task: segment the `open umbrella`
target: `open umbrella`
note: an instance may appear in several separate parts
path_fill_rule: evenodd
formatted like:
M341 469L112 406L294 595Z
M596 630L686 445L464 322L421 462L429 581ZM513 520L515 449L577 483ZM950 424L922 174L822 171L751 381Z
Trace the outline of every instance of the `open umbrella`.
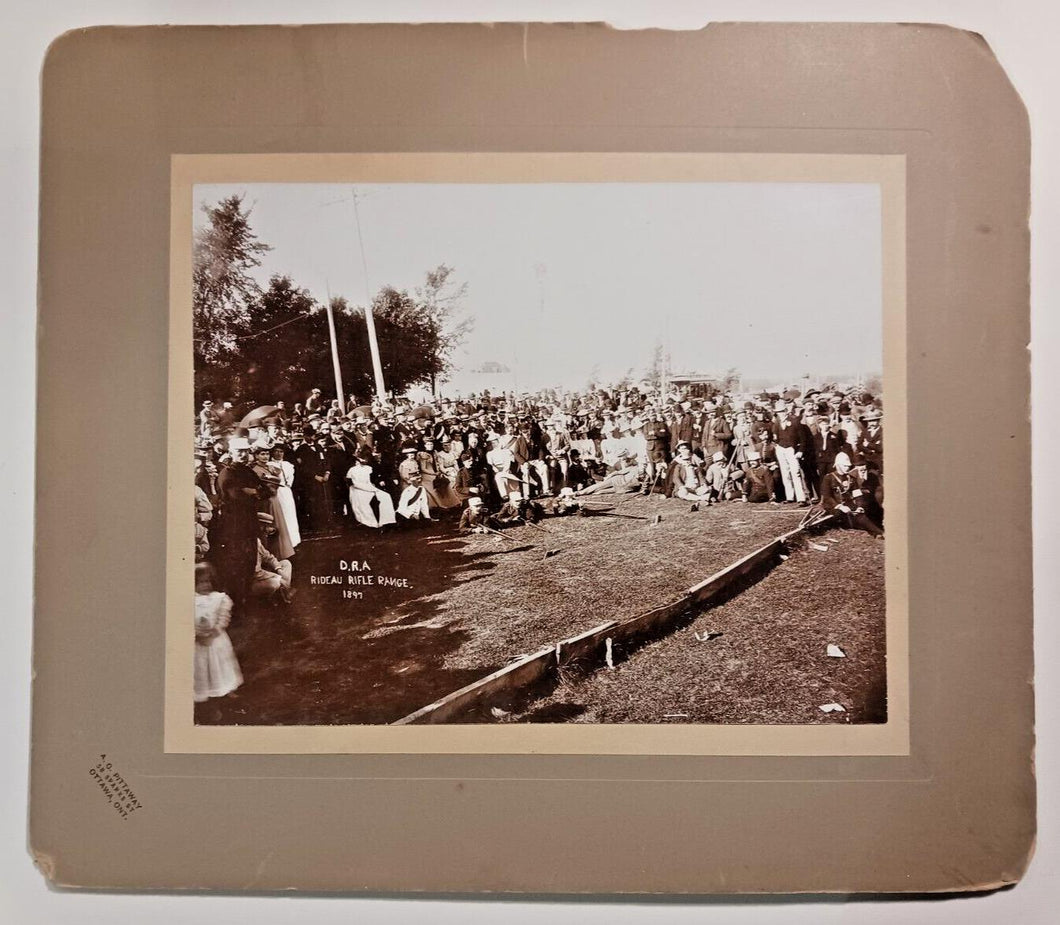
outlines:
M411 412L414 419L429 419L434 417L434 409L427 405L420 405Z
M275 406L268 405L266 406L260 406L249 412L243 419L238 426L247 428L259 426L271 418L277 416L279 409Z
M351 413L354 415L372 416L373 412L373 407L370 405L362 405L353 409Z

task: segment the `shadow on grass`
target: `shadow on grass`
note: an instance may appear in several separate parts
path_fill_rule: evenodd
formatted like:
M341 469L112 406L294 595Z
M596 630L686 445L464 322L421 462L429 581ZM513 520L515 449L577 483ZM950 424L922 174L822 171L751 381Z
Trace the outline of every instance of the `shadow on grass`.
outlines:
M465 553L466 541L453 533L451 523L411 527L377 535L364 530L304 542L293 557L295 600L288 606L252 601L243 616L228 629L245 679L236 693L195 706L195 721L200 724L236 725L386 724L501 667L485 666L468 671L444 667L445 658L468 639L467 631L450 629L449 622L438 617L442 602L432 598L459 583L474 581L489 574L495 566L491 559L512 549ZM313 576L338 576L344 584L314 584ZM369 564L355 571L340 569L339 560ZM350 576L371 576L373 584L347 584ZM397 579L396 584L379 583L383 579Z

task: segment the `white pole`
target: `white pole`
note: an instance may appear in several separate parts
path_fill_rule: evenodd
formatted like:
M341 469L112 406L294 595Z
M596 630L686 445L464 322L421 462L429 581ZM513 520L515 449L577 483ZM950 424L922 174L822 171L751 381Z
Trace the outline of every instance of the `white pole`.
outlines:
M327 299L326 309L330 340L335 382L340 411L345 412L344 394L339 361L336 332L330 295Z
M376 398L381 402L386 402L386 394L378 343L368 283L367 267L359 214L357 188L353 190L353 200L362 265L365 293L365 316L374 375Z

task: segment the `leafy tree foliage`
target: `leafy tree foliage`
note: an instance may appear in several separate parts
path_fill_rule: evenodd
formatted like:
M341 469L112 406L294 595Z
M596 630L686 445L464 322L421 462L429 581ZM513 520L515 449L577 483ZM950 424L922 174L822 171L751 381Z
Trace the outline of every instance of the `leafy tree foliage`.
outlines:
M473 318L461 315L461 304L467 295L467 283L456 284L453 267L442 264L427 273L424 285L415 290L416 300L423 314L424 323L428 330L431 347L428 375L432 391L436 389L438 379L444 381L454 368L454 354L473 328Z
M193 247L193 336L196 359L209 363L235 352L237 338L249 330L251 321L251 310L260 295L260 287L249 271L261 265L261 255L272 248L258 240L249 223L250 209L244 209L241 195L232 195L214 206L202 206L211 222L197 232Z
M312 387L319 387L327 394L333 393L333 368L325 307L287 275L273 275L263 290L251 274L271 246L259 241L249 225L249 213L239 196L230 196L213 207L204 207L211 221L196 237L194 256L194 303L195 387L197 404L207 397L250 405L302 401ZM443 264L427 273L424 284L412 293L385 285L373 298L372 305L386 387L398 395L414 385L435 385L453 369L453 355L471 328L472 320L460 315L467 284L457 284L452 268ZM375 389L364 308L350 305L344 297L331 298L344 390L368 398Z

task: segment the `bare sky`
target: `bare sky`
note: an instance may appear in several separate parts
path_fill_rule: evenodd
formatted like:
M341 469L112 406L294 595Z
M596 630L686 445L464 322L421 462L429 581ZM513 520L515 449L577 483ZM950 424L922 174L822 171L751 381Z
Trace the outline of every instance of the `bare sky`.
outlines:
M513 369L503 387L582 386L595 366L604 380L620 378L630 367L638 377L649 363L656 340L670 347L673 371L722 372L734 366L746 377L792 381L802 375L875 373L882 369L880 193L877 185L807 183L393 184L356 186L368 277L362 270L351 184L290 184L196 185L196 227L206 220L197 207L235 193L244 194L254 232L274 249L265 255L260 277L285 272L322 302L329 291L359 305L384 284L412 290L439 263L448 263L468 286L465 308L476 324L457 360L465 371L454 376L452 388L482 388L482 380L466 372L492 360Z

